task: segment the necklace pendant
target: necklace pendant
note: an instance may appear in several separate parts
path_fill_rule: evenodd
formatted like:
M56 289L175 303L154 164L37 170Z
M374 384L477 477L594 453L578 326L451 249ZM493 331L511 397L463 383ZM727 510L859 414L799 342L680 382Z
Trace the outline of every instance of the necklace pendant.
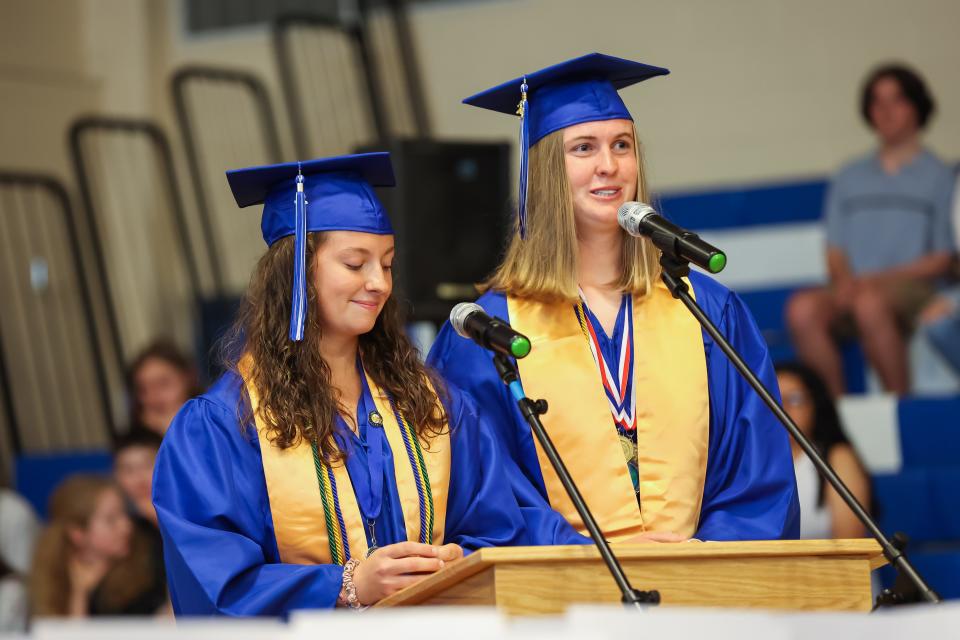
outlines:
M369 536L369 546L365 557L370 557L379 547L376 539L375 530L375 520L367 519L366 523L368 528Z

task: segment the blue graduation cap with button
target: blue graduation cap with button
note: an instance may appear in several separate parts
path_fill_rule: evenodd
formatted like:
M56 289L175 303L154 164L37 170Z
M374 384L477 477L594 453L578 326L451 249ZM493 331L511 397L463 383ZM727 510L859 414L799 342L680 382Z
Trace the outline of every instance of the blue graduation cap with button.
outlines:
M268 245L290 235L295 235L294 274L289 336L292 341L303 340L306 316L306 234L310 232L333 231L354 231L385 235L395 233L384 208L374 194L373 187L392 187L396 183L389 153L377 152L230 170L225 173L238 206L244 207L263 203L261 226L263 237Z
M464 99L465 104L520 117L520 185L518 209L520 237L525 237L525 215L529 148L548 134L573 125L595 121L632 118L619 95L618 90L656 76L669 74L667 69L597 53L591 53L519 77Z

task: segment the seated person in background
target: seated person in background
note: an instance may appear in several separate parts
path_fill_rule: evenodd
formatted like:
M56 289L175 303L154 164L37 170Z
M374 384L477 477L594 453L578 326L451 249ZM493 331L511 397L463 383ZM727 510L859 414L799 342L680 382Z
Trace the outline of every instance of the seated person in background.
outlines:
M830 394L824 383L812 369L801 364L785 363L775 365L784 408L800 429L813 443L858 500L867 508L870 498L870 484L868 476L856 453L843 431L838 413ZM791 441L801 513L801 538L812 539L863 537L866 533L863 525L843 501L838 493L822 479L813 463L795 441Z
M0 552L7 564L13 571L22 575L28 575L33 556L35 544L40 531L40 526L37 517L29 503L15 491L0 487L0 538L2 545Z
M29 602L26 588L22 577L9 567L4 558L0 552L0 635L11 633L23 633L26 629L29 607ZM0 546L5 542L1 539Z
M36 517L28 503L13 491L0 487L0 634L25 631L29 607L28 597L25 579L29 572L34 545L39 528Z
M162 546L162 540L158 527L156 511L152 503L152 483L155 460L162 441L161 437L155 433L144 428L134 428L114 441L113 467L115 480L126 500L130 516L134 525L135 534L140 540L150 561L149 568L154 577L153 582L166 588L166 579ZM172 609L167 608L162 613L172 615Z
M960 374L960 287L955 287L938 295L921 313L919 320L924 333L930 342L959 376Z
M201 392L196 366L176 345L169 341L161 339L154 342L141 351L133 361L127 371L127 386L131 401L131 425L144 427L163 436L177 412L186 401Z
M154 465L157 454L163 439L154 432L141 427L134 427L127 433L117 438L114 443L113 463L114 477L130 506L135 517L145 520L155 529L157 522L156 512L152 502L152 482Z
M942 292L924 308L919 317L919 321L923 331L931 344L943 357L959 376L960 374L960 286L954 286L950 290ZM960 226L960 190L955 186L952 218L956 235ZM960 177L955 184L960 185ZM954 264L955 271L958 265Z
M152 614L162 606L165 600L164 584L156 584L156 574L150 571L151 559L141 537L136 535L119 490L108 478L95 475L76 475L67 479L56 489L51 498L48 523L37 545L30 584L31 601L34 615L42 617L86 617L94 615Z
M934 102L922 79L914 72L897 64L876 69L865 83L861 104L862 115L878 137L879 149L847 165L832 179L825 206L829 286L796 293L787 304L787 321L799 358L819 372L834 396L845 392L840 352L835 339L837 332L859 334L866 356L887 391L903 394L910 392L906 338L919 310L933 297L938 281L948 273L955 248L949 210L954 177L949 168L921 144L920 134L934 111Z

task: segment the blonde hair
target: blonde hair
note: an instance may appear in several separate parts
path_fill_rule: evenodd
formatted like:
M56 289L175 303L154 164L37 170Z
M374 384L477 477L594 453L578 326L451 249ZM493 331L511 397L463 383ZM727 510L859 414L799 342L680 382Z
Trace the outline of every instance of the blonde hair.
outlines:
M64 616L68 614L68 601L71 589L68 566L76 550L70 540L69 532L74 529L87 527L101 497L106 491L120 491L108 477L89 474L79 474L71 477L58 486L51 498L49 512L49 522L36 545L29 585L33 614L40 616ZM150 578L147 551L136 536L131 538L131 553L126 559L118 561L102 580L102 592L97 596L115 606L131 601L148 587Z
M578 245L572 195L566 170L562 129L546 136L530 149L527 205L526 210L526 238L520 239L517 221L514 226L514 233L501 263L491 277L479 287L482 292L492 288L520 298L528 298L547 303L578 300ZM633 237L623 232L620 278L610 285L641 298L650 292L659 273L659 253L649 239ZM633 129L638 171L637 199L646 202L648 196L642 155L635 127Z

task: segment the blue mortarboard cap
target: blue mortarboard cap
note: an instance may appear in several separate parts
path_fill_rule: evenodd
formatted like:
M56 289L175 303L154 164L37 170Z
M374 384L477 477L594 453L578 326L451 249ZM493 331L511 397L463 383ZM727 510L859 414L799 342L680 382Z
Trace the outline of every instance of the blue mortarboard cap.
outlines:
M226 175L237 204L241 207L264 203L261 225L264 240L269 245L286 236L295 235L295 249L293 295L290 323L290 339L296 341L302 340L306 315L306 234L310 232L331 231L355 231L378 234L394 234L393 229L385 210L373 192L374 186L395 186L395 179L389 153L377 152L231 170Z
M466 104L521 117L520 151L521 155L519 211L521 238L525 232L526 183L529 148L550 133L574 125L593 121L632 118L617 90L656 76L669 74L667 69L597 53L592 53L551 66L504 83L463 100Z

